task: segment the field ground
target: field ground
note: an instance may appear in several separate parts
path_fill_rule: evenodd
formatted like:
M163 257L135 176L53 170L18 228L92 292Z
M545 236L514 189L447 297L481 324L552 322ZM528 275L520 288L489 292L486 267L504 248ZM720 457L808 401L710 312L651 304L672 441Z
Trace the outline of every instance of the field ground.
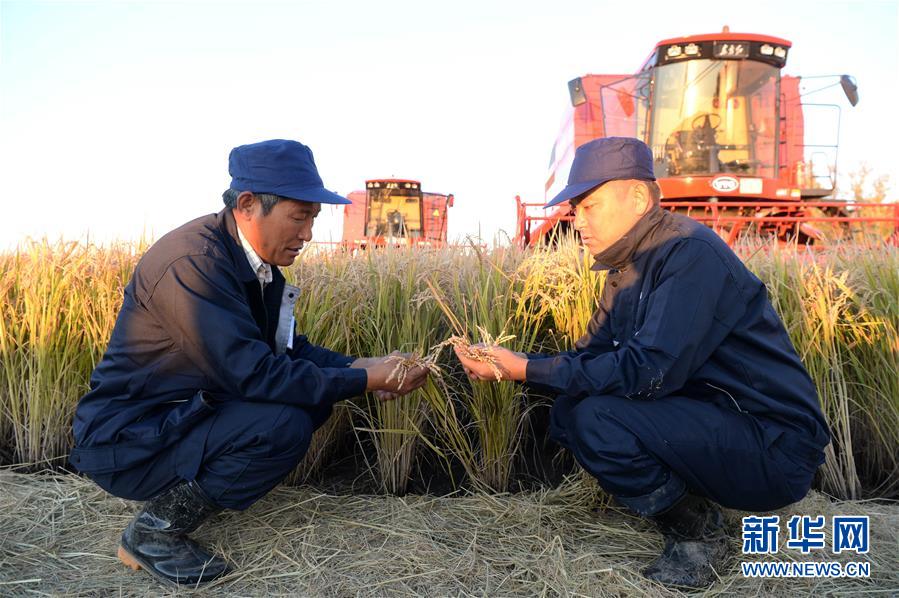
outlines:
M575 596L672 596L681 594L646 581L639 572L661 548L661 537L642 521L614 510L599 513L576 482L552 490L526 494L393 497L325 494L311 487L279 488L244 513L227 513L216 518L194 535L238 566L235 573L196 593L223 596L321 595L326 596L378 595ZM0 470L0 596L62 595L85 596L110 595L140 596L170 593L145 574L127 570L114 556L118 537L137 504L111 497L87 480L71 475L23 474ZM871 564L870 580L810 579L747 580L739 574L739 512L729 512L735 555L720 580L704 595L899 595L899 503L834 502L815 492L803 501L780 513L782 521L791 514L826 515L870 515L872 553L864 557L816 551L805 557L799 551L782 548L777 560L868 560ZM781 543L785 542L786 526L782 524Z

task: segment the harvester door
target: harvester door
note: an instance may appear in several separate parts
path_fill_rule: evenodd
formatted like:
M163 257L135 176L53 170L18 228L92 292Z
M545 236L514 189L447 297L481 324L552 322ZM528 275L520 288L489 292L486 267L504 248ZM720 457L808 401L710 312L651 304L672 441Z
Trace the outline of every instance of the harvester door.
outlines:
M801 102L801 112L804 118L802 145L802 161L797 165L795 177L796 186L800 188L802 197L813 198L820 198L831 194L835 188L835 175L837 162L839 130L841 111L839 106L832 104L820 104Z

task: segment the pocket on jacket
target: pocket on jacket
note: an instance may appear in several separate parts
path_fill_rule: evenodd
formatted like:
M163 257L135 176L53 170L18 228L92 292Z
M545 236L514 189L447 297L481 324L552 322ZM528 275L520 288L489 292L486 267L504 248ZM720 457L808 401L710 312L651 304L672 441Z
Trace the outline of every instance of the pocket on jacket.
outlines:
M179 435L185 430L215 411L214 403L206 397L205 391L198 391L189 399L177 402L160 403L161 409L152 415L122 429L117 437L124 442L130 442L163 438L167 438L173 435Z

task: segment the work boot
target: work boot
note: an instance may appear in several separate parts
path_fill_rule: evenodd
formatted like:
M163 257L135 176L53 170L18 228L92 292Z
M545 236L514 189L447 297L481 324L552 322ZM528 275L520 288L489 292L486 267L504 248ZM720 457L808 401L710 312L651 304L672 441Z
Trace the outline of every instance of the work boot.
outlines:
M663 584L697 588L706 587L715 581L727 551L727 540L724 529L723 514L717 506L704 498L687 495L668 510L651 518L659 527L665 538L665 546L659 558L642 572L645 577Z
M179 585L195 585L207 582L229 572L230 568L224 560L204 550L186 535L199 527L205 519L223 510L210 501L196 483L192 481L177 485L148 501L122 534L118 555L125 564L135 570L143 569L164 583Z

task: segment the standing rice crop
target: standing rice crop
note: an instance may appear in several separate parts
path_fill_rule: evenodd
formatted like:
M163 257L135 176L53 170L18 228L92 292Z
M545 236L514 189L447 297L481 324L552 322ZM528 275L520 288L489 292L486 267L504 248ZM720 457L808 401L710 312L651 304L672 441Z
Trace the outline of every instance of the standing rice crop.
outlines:
M568 349L583 332L598 300L603 276L589 270L591 261L575 243L562 240L558 247L532 250L460 248L432 251L378 251L356 256L338 253L305 256L290 273L302 290L297 312L297 328L314 342L344 353L361 356L382 355L396 349L423 356L455 333L471 343L514 335L505 345L518 352ZM770 296L817 388L833 437L818 486L838 497L899 496L899 249L848 245L813 254L770 245L748 257L749 266L767 284ZM25 244L15 251L0 253L0 463L60 463L71 446L71 417L77 399L88 389L89 374L107 345L127 281L145 245L96 246L46 242ZM368 460L384 490L400 493L407 488L417 458L434 454L457 469L460 464L473 486L505 491L527 430L529 404L524 386L513 383L471 383L463 376L454 355L445 348L430 361L442 371L423 388L392 403L380 403L369 397L352 402L361 442L355 449ZM349 409L343 409L316 434L307 462L296 475L300 480L322 467L334 450L353 438Z
M136 262L136 253L144 246L114 245L108 248L60 242L52 244L45 241L27 243L14 253L0 256L0 376L0 437L7 445L0 453L12 462L36 463L56 460L66 454L71 444L71 419L76 402L88 389L89 375L105 349L122 299L123 288Z
M358 312L353 333L355 354L370 356L386 355L395 350L423 357L430 347L438 342L444 329L439 308L428 294L425 279L434 259L442 253L431 254L402 249L369 252L359 263L355 272L361 282L353 302ZM426 436L423 432L427 414L427 404L420 389L395 400L383 401L371 396L360 413L366 422L361 431L370 433L377 457L377 470L382 488L388 493L405 494L414 462L419 440Z
M847 296L856 325L843 328L844 336L840 341L848 347L845 367L849 374L852 397L853 424L857 431L852 451L866 495L899 495L899 247L885 247L876 252L857 246L845 246L832 256L836 268L847 272L844 292Z
M894 272L899 264L893 249L870 257L878 266L865 265L866 256L848 245L817 255L809 253L797 254L784 249L768 252L760 258L753 258L752 265L766 282L775 308L782 317L803 362L817 387L822 407L832 434L832 443L825 449L826 461L821 471L823 489L841 498L857 498L866 494L865 486L895 492L899 470L899 374L899 344L896 323L896 300L881 293L898 286ZM885 274L886 289L881 286Z
M531 317L541 319L548 315L551 327L546 331L548 338L543 342L554 341L548 348L567 350L573 348L575 343L584 333L588 323L598 304L606 271L598 272L591 270L593 259L573 236L567 235L560 239L556 247L540 246L535 248L527 256L522 266L524 274L522 282L520 309L533 309Z
M445 297L436 296L452 324L456 335L473 343L480 342L490 345L500 339L507 341L503 346L517 352L534 351L545 315L535 302L526 301L522 294L527 279L521 251L506 249L498 249L489 254L475 251L476 263L443 281L439 293L445 293ZM475 462L466 465L476 483L496 491L507 491L514 460L519 444L527 411L525 403L526 394L521 384L510 382L474 382L460 394L477 436L477 442L465 457L475 456Z

